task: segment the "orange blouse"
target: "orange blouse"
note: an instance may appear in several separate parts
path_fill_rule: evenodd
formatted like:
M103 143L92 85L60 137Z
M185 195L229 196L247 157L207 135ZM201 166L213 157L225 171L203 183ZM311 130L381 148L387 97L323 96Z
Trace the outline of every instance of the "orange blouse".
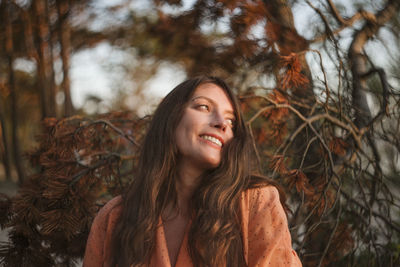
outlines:
M240 205L242 212L242 235L244 247L244 254L248 267L284 267L293 267L302 266L296 252L292 249L290 233L289 233L286 215L279 200L279 195L277 190L273 185L260 188L250 189L242 193ZM120 195L110 201L100 210L93 223L87 243L83 265L85 267L110 267L110 263L111 239L114 227L121 213L122 208ZM164 230L161 222L157 229L156 238L156 246L149 266L154 267L171 267L167 247ZM188 245L187 242L187 228L177 259L175 267L191 267L193 264L187 249Z

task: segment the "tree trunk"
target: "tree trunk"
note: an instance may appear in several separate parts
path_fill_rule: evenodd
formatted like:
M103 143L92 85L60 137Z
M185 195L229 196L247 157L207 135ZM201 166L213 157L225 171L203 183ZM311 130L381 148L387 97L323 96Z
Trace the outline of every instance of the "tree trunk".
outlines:
M49 57L46 62L48 65L46 66L49 72L48 74L49 76L49 106L50 116L53 117L57 117L57 108L56 99L57 89L55 83L55 73L53 65L54 61L53 48L53 40L51 28L50 17L51 16L50 11L49 2L48 0L44 0L45 10L45 23L48 34L47 43L48 41L49 53Z
M367 64L366 59L363 53L363 48L367 41L377 33L381 26L390 20L400 9L400 1L396 0L389 0L386 5L374 18L367 21L363 27L354 34L354 37L348 52L351 64L351 69L353 80L353 90L352 95L353 101L353 105L355 112L355 125L360 128L365 127L371 119L371 115L367 100L367 85L363 75L367 73Z
M71 98L69 73L70 63L71 40L70 27L68 19L69 11L69 2L65 0L60 1L56 1L58 14L58 26L59 40L61 51L60 50L63 67L63 76L62 87L64 94L64 116L68 117L74 114L74 109Z
M40 92L41 102L42 118L55 116L55 108L54 104L55 102L53 98L54 86L52 75L53 66L51 49L50 45L51 39L49 26L47 22L46 15L46 0L33 0L34 12L36 17L37 23L38 45L38 59L37 63L38 71L38 84Z
M9 148L7 137L7 126L5 122L4 115L4 105L3 101L1 101L0 114L0 124L1 130L0 134L2 138L2 146L1 146L4 169L5 169L6 180L11 181L11 169L9 157L10 153Z
M35 12L30 13L29 11L24 9L17 5L14 5L18 8L22 18L24 29L24 41L26 50L28 57L30 57L34 59L37 65L38 65L39 57L37 51L35 47L34 36L32 21L31 17L34 17Z
M375 17L367 21L363 27L354 34L354 37L348 52L351 64L351 70L353 79L352 83L353 87L352 95L352 99L355 116L354 124L359 128L363 128L368 126L372 119L372 116L367 101L368 87L365 75L369 73L374 74L374 72L369 72L370 65L367 67L368 62L363 53L363 48L369 39L376 35L379 29L394 16L400 11L400 1L396 0L389 0L384 8L377 13ZM375 171L372 182L370 185L369 205L372 206L376 199L378 183L382 180L382 172L380 167L381 159L377 144L370 131L366 132L367 141L370 143L375 161Z
M274 32L272 32L274 44L276 44L280 56L286 56L292 53L297 53L306 51L308 48L308 41L298 34L294 24L294 20L290 3L286 0L264 0L267 13L267 27ZM304 86L300 86L296 88L290 88L293 98L298 101L305 103L311 106L315 101L313 89L312 77L310 69L305 57L305 52L298 55L301 66L301 73L308 79L309 83ZM320 158L319 146L315 143L311 145L303 166L314 166L308 169L307 177L312 181L320 176L321 168L318 163ZM293 151L297 151L303 153L307 144L309 137L305 136L296 138L293 143ZM296 129L304 122L297 117L295 117L295 122L293 126ZM299 107L298 109L306 118L309 110L306 108ZM301 160L301 155L298 156Z
M298 34L294 25L294 21L290 3L286 0L264 0L267 11L267 24L270 23L270 28L275 36L275 43L279 51L279 55L286 56L294 53L305 52L308 48L308 41ZM294 88L290 88L293 98L298 101L312 106L315 101L311 72L305 57L305 53L298 55L301 66L301 72L310 81L307 85ZM323 166L320 160L321 157L320 148L317 142L313 142L310 146L303 162L304 172L311 183L319 179L323 173ZM305 131L293 141L292 150L294 168L298 167L309 142L311 137ZM326 235L328 232L320 227L318 231L312 232L314 236L308 237L302 251L305 255L312 254L316 251L320 251L321 247L325 248L327 241L316 236L319 235ZM303 260L305 265L316 266L318 260L321 255L315 255L311 257L304 256ZM308 229L312 229L313 225L320 220L316 217L312 217L303 225ZM295 130L304 122L295 116L293 126ZM310 109L298 107L298 111L306 117ZM299 215L294 222L289 223L299 224L305 219ZM296 231L292 233L294 239L298 240ZM319 126L313 125L317 128Z
M308 48L308 41L298 34L294 25L294 21L292 11L290 5L287 0L264 0L267 12L267 23L273 24L274 33L277 37L275 41L279 49L280 55L286 56L291 53L295 53L307 50ZM311 72L305 57L305 54L301 54L299 58L301 65L301 73L306 76L310 82L308 86L300 88L293 88L293 95L305 102L309 102L314 100L312 87L312 79Z
M7 1L7 5L5 15L6 26L5 24L6 32L5 36L6 46L5 44L6 49L8 64L8 85L10 90L11 104L11 119L12 127L11 131L12 135L12 139L13 153L14 163L17 171L19 184L23 184L24 178L23 163L20 154L20 150L18 136L18 114L17 99L15 81L13 67L14 54L13 43L13 37L12 22L10 17L12 14L12 1Z

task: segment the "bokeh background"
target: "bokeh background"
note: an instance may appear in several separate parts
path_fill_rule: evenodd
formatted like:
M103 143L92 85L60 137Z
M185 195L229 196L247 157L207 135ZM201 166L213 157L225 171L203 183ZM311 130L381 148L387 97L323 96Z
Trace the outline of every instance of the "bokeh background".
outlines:
M396 0L299 0L33 0L0 0L0 223L1 229L0 264L7 266L79 266L92 220L100 207L113 196L118 195L132 178L141 139L154 109L164 96L187 77L199 75L215 75L224 78L238 94L252 136L255 157L262 173L278 181L286 189L289 224L295 248L305 266L400 266L400 158L400 1Z

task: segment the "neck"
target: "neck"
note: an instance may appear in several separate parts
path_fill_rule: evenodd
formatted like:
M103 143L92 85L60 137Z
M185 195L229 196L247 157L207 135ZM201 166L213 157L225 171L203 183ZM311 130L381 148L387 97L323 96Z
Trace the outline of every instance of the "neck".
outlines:
M178 171L177 175L178 175L176 182L176 186L178 206L179 210L184 214L189 214L189 204L192 197L200 182L200 177L204 171L197 168L186 162L182 162L178 166Z

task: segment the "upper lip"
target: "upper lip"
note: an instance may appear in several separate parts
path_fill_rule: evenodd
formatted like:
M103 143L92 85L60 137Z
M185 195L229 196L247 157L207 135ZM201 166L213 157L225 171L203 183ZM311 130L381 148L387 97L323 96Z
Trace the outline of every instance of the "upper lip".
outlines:
M222 146L224 145L224 141L223 138L215 134L209 133L203 133L205 134L201 134L200 136L204 136L205 135L213 137L217 139L221 142Z

